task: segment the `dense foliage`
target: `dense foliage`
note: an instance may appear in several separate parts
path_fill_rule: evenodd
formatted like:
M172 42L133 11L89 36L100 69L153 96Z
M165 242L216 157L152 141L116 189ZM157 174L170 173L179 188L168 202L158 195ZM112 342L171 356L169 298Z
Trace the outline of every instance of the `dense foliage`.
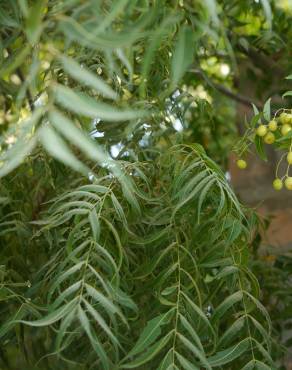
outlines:
M272 287L273 281L265 279L265 267L253 253L258 243L259 221L255 213L240 204L225 176L228 158L237 136L236 115L244 122L243 108L253 104L261 111L267 98L272 97L272 111L287 104L279 97L289 88L284 77L291 73L292 18L288 1L142 0L12 0L0 2L0 146L0 190L1 300L0 369L157 369L162 370L189 369L280 369L283 356L280 340L282 325L277 312L284 312L289 320L289 308L271 304L261 291L254 271L262 281L264 289L274 289L280 300L290 289L287 279L282 290ZM291 268L289 260L280 263Z

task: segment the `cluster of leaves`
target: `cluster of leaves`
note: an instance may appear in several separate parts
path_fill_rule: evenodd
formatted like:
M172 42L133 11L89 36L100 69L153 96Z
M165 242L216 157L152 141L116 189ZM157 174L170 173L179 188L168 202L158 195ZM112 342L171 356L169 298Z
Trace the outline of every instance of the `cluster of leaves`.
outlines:
M157 156L151 163L125 164L125 170L131 180L133 191L132 196L125 197L122 187L114 176L102 176L90 183L84 178L79 186L53 199L42 220L32 222L40 227L33 237L35 244L50 243L49 258L36 275L24 295L20 294L11 280L4 282L3 298L11 303L6 309L15 311L13 317L2 327L1 334L8 348L15 341L13 331L24 324L34 327L48 327L47 333L37 331L31 343L47 336L40 354L48 356L47 363L57 369L61 360L73 367L74 363L93 364L91 368L141 368L178 369L223 367L228 368L250 368L257 366L268 368L274 365L269 353L269 340L271 327L268 314L259 301L259 287L256 279L247 267L248 259L247 247L254 218L248 221L220 169L206 155L199 145L190 147L175 147L165 154ZM11 228L12 212L2 224L5 237L9 241ZM88 352L88 341L93 348Z
M290 251L286 251L276 250L275 247L269 246L261 249L261 237L260 233L255 233L252 245L253 257L251 260L250 267L256 273L261 289L261 301L268 311L270 315L273 324L272 331L272 351L277 361L277 368L284 370L289 368L289 361L291 354L291 281L292 262ZM265 230L269 227L269 223L268 220L260 226Z

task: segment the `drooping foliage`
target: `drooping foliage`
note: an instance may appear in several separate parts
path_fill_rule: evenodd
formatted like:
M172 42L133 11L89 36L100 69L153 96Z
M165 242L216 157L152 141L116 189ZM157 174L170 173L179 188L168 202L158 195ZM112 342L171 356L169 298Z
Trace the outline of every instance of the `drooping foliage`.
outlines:
M30 299L20 295L8 284L6 294L14 308L18 306L12 320L3 326L2 335L9 335L14 325L30 325L29 332L38 332L38 327L48 327L50 337L54 338L54 344L44 349L54 358L60 356L77 362L94 363L97 368L138 368L143 365L153 368L198 368L202 366L208 369L232 363L251 366L257 361L269 364L272 360L269 355L269 336L270 326L268 314L259 301L259 287L256 279L247 267L248 258L247 249L250 242L250 231L255 222L254 218L248 219L218 166L208 157L199 145L173 147L165 154L154 156L151 162L123 163L126 176L132 176L133 189L132 198L126 199L119 181L113 176L102 175L92 182L85 178L79 180L75 187L51 200L47 209L40 221L32 221L33 227L37 228L31 237L33 245L46 247L47 251L41 251L48 257L42 267L36 271L27 293ZM17 241L26 227L20 222L24 230L8 221L15 217L12 207L2 227L9 236L13 224ZM89 342L93 349L88 353Z
M277 48L274 43L286 27L284 44L289 46L289 11L269 1L196 1L145 1L131 0L103 1L95 0L39 1L13 0L0 3L1 43L0 89L1 113L0 189L1 297L0 359L3 369L203 369L275 369L271 339L272 327L267 310L261 303L260 289L257 279L249 267L251 245L258 228L257 216L239 203L220 166L225 166L236 132L230 97L245 105L251 101L231 90L236 84L234 76L242 57L252 61L255 53L275 53ZM282 49L283 67L288 68L286 58L287 48ZM272 21L282 17L282 23Z

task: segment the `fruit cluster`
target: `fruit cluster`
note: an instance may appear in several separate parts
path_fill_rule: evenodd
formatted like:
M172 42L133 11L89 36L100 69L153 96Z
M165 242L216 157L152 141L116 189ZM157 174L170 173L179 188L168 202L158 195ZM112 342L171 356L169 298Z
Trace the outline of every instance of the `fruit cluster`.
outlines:
M280 131L281 135L284 136L288 134L291 130L292 120L292 114L291 114L284 112L279 115L278 120L274 119L269 122L268 125L260 124L256 130L256 134L261 137L263 137L264 142L267 144L272 144L276 141L276 137L274 132Z
M292 110L283 110L279 115L275 114L275 117L266 124L261 123L255 128L248 130L245 136L244 141L249 138L251 142L255 142L256 140L260 140L269 145L276 143L282 143L284 139L286 143L288 142L289 151L282 156L276 170L276 177L273 182L273 186L275 190L281 190L284 184L288 190L292 190L292 176L289 176L290 165L292 165ZM278 178L278 169L280 163L285 156L288 164L286 172L284 176ZM247 168L247 162L241 158L236 161L238 168L243 169ZM283 149L283 146L279 145L277 146ZM244 149L245 152L248 145Z

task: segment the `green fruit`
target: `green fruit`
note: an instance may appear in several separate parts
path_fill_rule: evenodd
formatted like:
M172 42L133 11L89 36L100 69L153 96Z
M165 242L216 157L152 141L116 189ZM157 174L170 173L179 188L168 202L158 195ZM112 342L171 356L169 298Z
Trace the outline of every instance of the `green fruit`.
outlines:
M287 177L285 180L285 186L288 190L292 190L292 177Z
M289 122L289 118L287 113L284 112L280 114L279 119L282 124L288 124Z
M268 132L264 137L264 142L267 144L273 144L275 141L275 136L272 132Z
M292 163L292 152L289 152L287 155L287 161L290 166Z
M291 126L287 124L284 124L281 129L281 134L284 136L288 134L291 129Z
M267 133L267 127L265 125L261 125L257 128L256 133L257 135L261 137L265 136Z
M287 121L289 122L286 122L292 125L292 114L287 114Z
M273 185L274 189L278 191L282 189L283 185L282 181L280 180L282 179L277 178L273 181Z
M236 163L238 168L243 169L245 169L247 166L247 162L245 160L241 159L238 159Z
M277 121L275 120L273 120L269 122L268 126L270 131L276 131L278 126Z

